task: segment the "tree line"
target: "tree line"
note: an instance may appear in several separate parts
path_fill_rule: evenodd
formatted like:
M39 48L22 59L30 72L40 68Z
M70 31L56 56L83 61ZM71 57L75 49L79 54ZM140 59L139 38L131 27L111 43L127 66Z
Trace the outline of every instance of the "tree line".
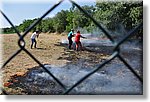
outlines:
M97 1L95 5L90 6L86 5L81 7L97 21L110 31L114 31L118 29L120 24L128 31L132 29L140 23L143 22L143 3L142 1L134 2L127 2L123 1L119 2L99 2ZM76 7L73 4L72 7L68 10L62 10L59 12L53 17L52 18L48 17L44 19L30 31L33 31L38 30L45 33L47 32L50 33L59 32L57 33L68 32L73 28L74 29L80 29L78 28L86 29L86 31L90 32L97 28L97 27L90 18L89 18L82 12ZM36 19L31 19L25 20L18 26L15 27L20 31L18 32L23 32L34 22L40 18L34 18ZM12 27L8 28L3 28L3 33L13 33L15 32ZM139 33L142 34L142 30L140 30Z

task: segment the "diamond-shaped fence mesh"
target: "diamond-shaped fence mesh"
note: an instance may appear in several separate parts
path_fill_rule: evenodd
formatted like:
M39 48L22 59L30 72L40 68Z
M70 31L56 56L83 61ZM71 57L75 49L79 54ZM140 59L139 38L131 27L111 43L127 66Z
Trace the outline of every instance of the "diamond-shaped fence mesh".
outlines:
M18 44L20 48L2 65L2 69L3 68L14 58L22 51L23 51L27 54L47 72L50 76L54 78L54 80L66 91L62 94L69 94L70 91L80 84L85 80L96 72L104 66L110 62L115 58L117 57L120 61L122 61L127 68L138 78L141 83L143 83L143 78L139 75L138 74L132 67L124 58L120 53L120 45L122 45L126 40L132 36L134 36L138 30L142 28L143 24L144 23L139 24L138 26L131 30L132 31L127 32L126 36L119 41L120 42L115 42L113 38L109 32L104 28L89 14L75 2L71 0L68 0L75 6L89 18L90 18L97 27L104 32L104 33L110 40L114 45L115 43L115 47L113 52L108 59L99 64L99 66L95 69L77 81L74 85L69 88L66 88L66 87L59 79L54 76L52 72L51 72L46 68L45 67L40 61L36 59L36 57L31 54L25 47L26 42L24 41L24 37L29 33L31 29L37 25L40 21L52 11L64 1L65 0L61 0L56 4L54 5L45 13L38 19L28 27L24 33L24 34L21 35L17 29L8 18L4 13L4 12L1 11L1 13L4 17L10 24L13 28L17 34L19 38L18 43ZM1 89L3 93L4 94L8 94L2 87Z

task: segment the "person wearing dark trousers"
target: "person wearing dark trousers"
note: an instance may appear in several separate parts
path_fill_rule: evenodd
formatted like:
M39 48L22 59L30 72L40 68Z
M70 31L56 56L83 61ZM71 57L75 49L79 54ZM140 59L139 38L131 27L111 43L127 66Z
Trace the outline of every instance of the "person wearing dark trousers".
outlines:
M39 34L39 31L35 31L31 36L31 48L32 50L33 44L35 49L37 44L36 38L38 38Z
M68 35L69 46L68 44L69 49L71 49L72 43L73 43L72 38L74 35L74 30L72 28Z
M81 35L79 30L78 30L76 35L75 36L76 49L76 51L79 51L79 47L81 51L82 49L83 51L82 45L80 39L81 38L87 38L85 37L84 37Z

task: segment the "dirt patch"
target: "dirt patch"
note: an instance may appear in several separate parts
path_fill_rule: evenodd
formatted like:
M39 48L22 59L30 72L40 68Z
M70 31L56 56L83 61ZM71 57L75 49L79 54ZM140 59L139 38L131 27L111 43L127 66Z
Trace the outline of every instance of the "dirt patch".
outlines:
M73 50L68 50L66 46L62 46L61 43L61 39L67 38L67 36L66 35L56 34L49 34L41 33L38 39L37 40L37 49L30 49L30 45L31 43L30 39L31 33L29 33L25 38L25 48L38 60L43 64L50 64L60 66L62 66L71 61L75 62L74 63L80 59L84 58L91 61L99 62L99 60L98 60L101 55L102 54L89 53L91 52L85 51L76 52ZM39 64L34 61L26 52L22 51L17 55L2 69L3 77L3 84L9 85L8 82L10 81L11 77L16 75L16 73L27 73L29 68L34 68L35 66L39 66ZM2 36L3 42L2 41L3 49L3 62L7 61L10 57L20 49L18 45L18 43L19 37L16 35L18 34L2 34L4 35L0 35L1 38ZM6 88L9 92L13 91L15 89ZM96 58L97 59L92 59L92 58Z
M31 40L30 39L31 33L29 33L25 38L25 48L38 60L43 64L51 64L60 65L60 66L65 64L68 62L65 60L58 60L59 56L60 58L64 52L64 47L62 46L57 46L54 44L59 44L61 38L65 37L67 37L60 34L49 34L41 33L38 39L37 40L37 49L30 49ZM12 76L16 74L17 73L26 73L28 70L28 68L32 68L36 66L39 66L39 64L34 61L26 52L22 51L18 54L18 55L11 60L2 70L3 74L3 83L7 82L10 78L10 76ZM6 61L15 53L20 49L18 45L18 41L19 37L18 38L17 34L1 34L0 37L2 37L2 44L3 48L2 55L3 64Z
M111 54L105 53L100 53L84 48L84 51L79 51L69 50L66 45L62 45L61 43L61 39L66 39L67 37L66 35L56 34L46 34L42 33L39 37L39 38L37 42L37 49L30 49L30 38L31 34L28 34L25 38L26 45L25 48L44 65L48 64L49 65L61 66L67 66L63 69L66 70L66 67L69 68L68 70L73 67L75 67L74 72L78 67L80 70L85 69L87 73L89 70L93 70L93 68L95 68L102 62L107 59L110 55ZM45 78L32 80L32 79L36 78L31 74L32 72L45 73L41 68L38 63L35 62L26 52L22 51L14 58L2 69L3 75L3 84L7 92L11 94L61 94L64 90L52 80L46 80ZM120 77L121 78L125 79L123 75L127 74L127 76L133 75L129 80L129 81L128 85L133 78L136 83L138 83L138 87L142 86L141 85L138 80L139 79L135 79L134 75L132 73L128 73L129 71L122 63L121 64L117 58L113 63L108 64L104 67L102 72L100 71L97 74L101 76L101 73L106 75L107 74L113 78L118 78L118 79L113 82L118 82L117 80L121 80ZM9 35L0 35L1 38L3 36L3 60L4 62L13 54L18 50L20 49L17 44L18 40L18 36L15 34L11 34ZM142 62L141 64L142 58L141 59L142 54L142 50L137 50L137 49L129 51L129 49L127 49L122 51L122 55L126 57L125 58L142 77ZM110 90L106 90L104 86L104 92L109 91L110 91ZM141 93L141 89L137 89L135 88L137 90ZM83 88L84 91L85 89L86 88L80 86L79 87ZM39 84L37 83L42 83L41 82L46 84ZM129 86L124 86L125 89ZM58 70L64 70L59 68L58 68ZM91 93L92 89L88 92ZM115 83L113 84L112 82L112 85L116 85ZM101 88L103 86L99 86L101 90ZM131 84L134 86L132 82ZM115 89L111 88L111 90ZM98 93L101 92L100 90ZM100 85L104 83L99 84ZM123 70L126 69L128 70ZM42 72L37 72L40 71ZM74 76L77 77L79 76ZM29 78L32 77L34 78Z

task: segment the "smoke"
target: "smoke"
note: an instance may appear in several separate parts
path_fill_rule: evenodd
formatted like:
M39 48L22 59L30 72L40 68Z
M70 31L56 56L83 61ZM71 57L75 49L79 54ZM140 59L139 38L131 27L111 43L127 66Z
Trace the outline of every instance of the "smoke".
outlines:
M108 29L105 25L101 24L102 28L103 28L117 41L121 38L126 35L128 31L126 30L124 25L121 23L116 24L114 25L114 29L112 30L113 29ZM89 34L87 35L91 34L91 37L103 38L107 38L106 34L98 27L96 26L88 26L90 27L80 28L82 27L77 27L76 31L77 30L78 30L82 33L80 34Z
M128 31L127 31L122 23L120 23L115 26L115 30L114 31L110 31L112 35L112 37L114 37L116 41L120 40L122 38L126 35Z
M133 74L128 72L128 69L127 69L120 63L113 62L113 63L110 68L110 66L106 66L105 70L101 70L101 71L95 73L91 76L85 80L71 91L69 94L141 94L142 92L142 84L132 75ZM53 92L52 94L61 94L58 92L63 91L62 87L60 87L50 75L41 68L37 68L39 69L30 70L26 76L22 78L26 78L25 79L21 79L19 83L20 83L25 86L27 86L26 88L31 92L32 90L32 93L39 91L43 94L48 93L46 94ZM84 62L78 62L82 64L70 64L62 67L58 67L53 65L45 65L45 68L51 72L55 76L68 88L69 88L86 75L91 71L90 66L86 68L85 67L83 63ZM36 87L36 90L33 90L35 89L30 87ZM133 82L134 80L134 84Z
M93 26L92 25L89 31L88 27L84 28L79 27L76 29L75 30L75 34L77 30L80 30L82 36L87 37L87 39L81 39L81 42L83 46L87 48L88 47L95 47L96 50L96 47L100 47L98 48L104 47L103 49L105 48L106 50L108 46L110 51L111 48L112 50L112 47L116 46L107 38L106 34L104 34L100 28ZM118 24L114 26L114 30L110 30L105 27L107 26L105 26L101 24L101 25L110 35L115 41L116 43L123 39L126 35L128 32L125 28L125 27L122 23L118 23ZM68 44L68 40L66 39L62 39L61 42L63 44ZM136 45L140 46L137 44L138 43L134 41L133 43L132 41L132 45ZM73 40L74 42L74 37ZM131 40L130 43L131 45Z
M84 28L78 27L76 31L78 30L82 33L80 34L84 34L85 36L97 38L103 38L105 36L103 32L97 27L91 27L93 26L86 28Z

